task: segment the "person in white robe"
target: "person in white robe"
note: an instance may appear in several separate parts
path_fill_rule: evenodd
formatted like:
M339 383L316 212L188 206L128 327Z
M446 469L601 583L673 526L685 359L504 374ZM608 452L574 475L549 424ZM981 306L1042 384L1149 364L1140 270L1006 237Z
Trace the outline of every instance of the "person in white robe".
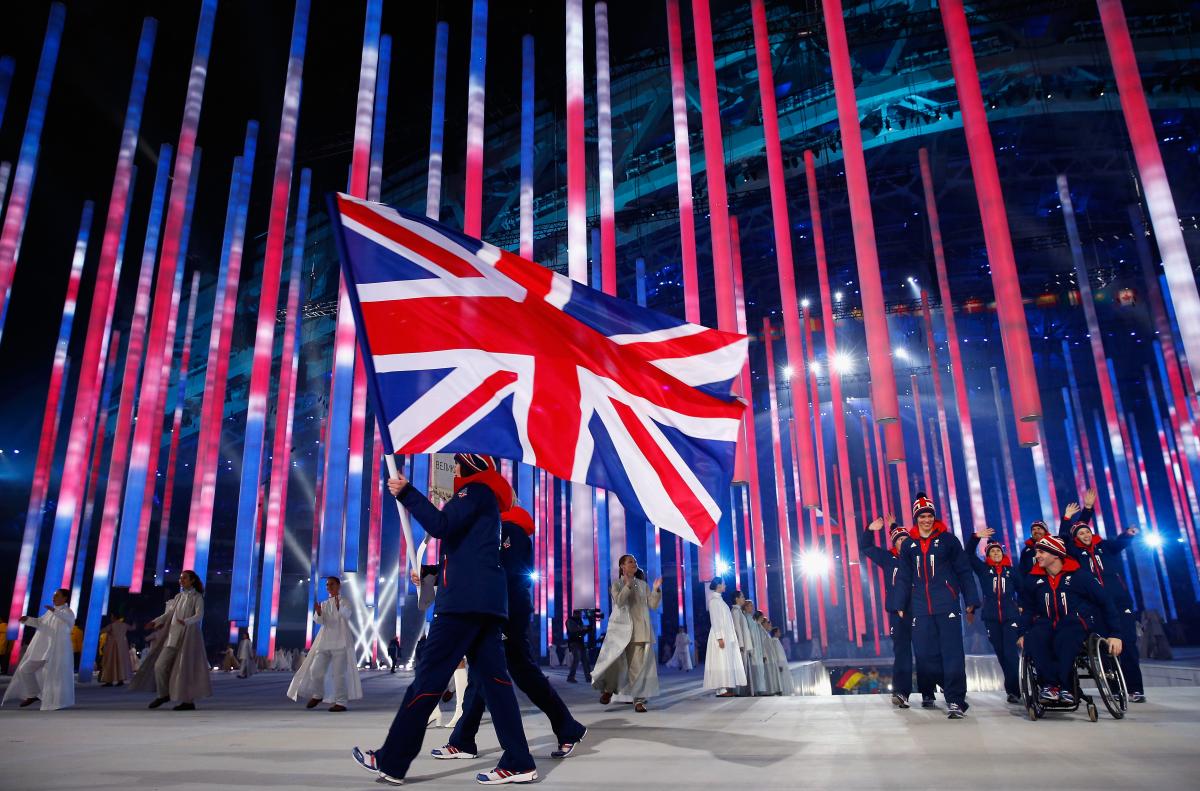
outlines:
M19 619L26 627L36 629L35 634L17 666L0 706L7 704L10 699L20 701L20 707L28 707L39 700L43 711L57 710L72 706L75 700L71 630L75 622L75 613L69 608L70 590L60 589L54 593L51 605L46 605L46 612L41 616L23 616Z
M736 690L737 696L752 696L755 691L753 686L755 678L753 674L750 658L751 643L749 629L749 622L745 614L744 607L746 599L741 591L734 591L734 604L729 608L739 646L746 682Z
M661 577L650 587L634 556L626 554L621 557L618 564L619 577L609 587L613 605L605 639L592 673L592 686L601 692L600 703L606 706L617 693L632 698L637 712L646 713L646 700L659 692L655 646L657 642L650 619L650 610L659 608L661 600Z
M246 678L258 671L258 661L253 643L249 635L248 629L242 628L239 635L240 639L237 650L237 659L239 663L238 678Z
M201 629L204 612L203 585L194 571L186 570L179 575L180 592L167 603L164 613L146 625L160 632L152 639L154 645L129 687L131 691L155 691L156 697L147 707L155 709L171 700L177 701L176 711L195 711L194 700L212 695L210 668Z
M141 665L141 661L137 649L131 644L128 651L131 675L139 670Z
M792 696L796 695L794 679L792 675L786 649L783 643L779 627L774 627L771 631L770 645L773 650L775 663L779 669L781 692L782 696Z
M773 694L769 689L768 681L766 676L765 655L763 639L765 634L756 622L755 617L756 612L753 601L748 599L743 602L742 611L746 621L748 678L750 682L751 694L758 696Z
M115 615L102 631L107 637L102 651L100 679L105 687L122 686L132 677L133 669L129 659L129 648L127 635L131 627L121 615Z
M770 635L771 626L768 619L760 612L756 612L754 620L760 632L764 659L764 671L766 679L767 695L781 695L782 685L779 669Z
M341 583L337 577L330 577L326 579L327 600L314 606L314 621L322 627L314 640L308 655L294 676L286 695L293 700L307 699L306 708L314 708L323 701L332 703L329 712L345 712L349 700L362 698L361 681L353 655L355 641L350 625L352 606L340 593Z
M710 583L707 607L710 621L710 628L705 658L704 680L703 687L707 689L717 689L717 697L734 697L736 688L746 686L746 676L742 652L731 610L725 603L722 595L725 590L725 583L719 576Z
M688 672L694 667L691 655L691 640L687 633L686 627L681 626L678 630L674 644L674 650L667 662L668 666L673 667Z

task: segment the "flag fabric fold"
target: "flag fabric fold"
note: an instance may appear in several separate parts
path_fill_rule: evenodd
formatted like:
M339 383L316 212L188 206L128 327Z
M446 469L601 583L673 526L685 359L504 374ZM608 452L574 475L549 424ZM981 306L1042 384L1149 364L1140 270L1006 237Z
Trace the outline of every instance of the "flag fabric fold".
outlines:
M702 544L716 527L731 478L739 421L745 406L730 390L747 357L747 337L691 324L618 299L428 219L338 193L330 197L330 212L375 402L385 428L384 444L394 453L483 452L537 466L561 478L612 490L628 509L691 541Z

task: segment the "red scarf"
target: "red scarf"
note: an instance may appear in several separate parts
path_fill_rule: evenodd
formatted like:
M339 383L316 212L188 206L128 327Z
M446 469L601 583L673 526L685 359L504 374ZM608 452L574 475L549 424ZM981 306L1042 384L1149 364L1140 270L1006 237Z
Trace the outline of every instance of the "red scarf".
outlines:
M997 574L1000 574L1003 567L1012 567L1012 562L1008 555L1005 552L999 562L993 562L988 556L986 559L987 564L995 570Z
M531 537L534 535L535 529L534 523L532 517L526 509L515 505L511 508L501 513L501 521L505 523L510 523L521 527L526 534Z
M462 477L456 476L454 480L454 490L457 494L462 488L471 483L481 483L488 487L495 496L502 512L510 509L513 504L514 494L511 486L497 471L487 470L470 476Z

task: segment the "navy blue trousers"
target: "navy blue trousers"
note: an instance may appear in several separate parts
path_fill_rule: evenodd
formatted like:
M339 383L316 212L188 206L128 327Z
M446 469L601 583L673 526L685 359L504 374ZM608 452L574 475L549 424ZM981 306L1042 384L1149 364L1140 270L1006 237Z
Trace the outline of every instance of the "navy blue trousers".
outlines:
M1117 636L1121 639L1123 646L1122 652L1118 658L1126 683L1127 688L1130 693L1139 693L1144 692L1143 681L1138 652L1136 624L1132 613L1122 612L1120 626Z
M945 700L949 704L957 704L965 710L967 706L965 698L966 694L965 656L962 632L962 618L958 612L930 615L918 614L913 617L913 646L916 658L918 676L937 678L941 683Z
M903 617L894 612L889 612L890 636L893 644L894 660L892 677L893 693L905 699L911 696L914 670L912 636L912 619ZM917 687L923 697L934 697L938 680L937 675L929 675L925 668L918 668L917 677ZM935 664L940 668L940 653Z
M507 668L501 636L504 618L479 614L443 613L436 615L416 663L415 676L392 723L384 745L376 750L377 768L393 777L404 778L413 759L420 753L430 714L438 703L461 659L465 656L469 664L483 682L479 686L488 707L503 753L496 767L516 772L527 771L535 767L521 723L520 712Z
M1035 667L1041 686L1069 688L1075 659L1081 650L1088 633L1084 625L1077 617L1063 618L1056 627L1046 620L1040 620L1032 625L1024 636L1024 652Z
M548 717L559 744L577 742L584 735L585 727L573 718L568 708L554 689L533 658L528 637L529 613L525 613L505 622L503 644L508 670L515 685ZM485 706L480 673L472 663L468 671L468 686L463 698L463 710L448 743L464 752L477 753L476 738Z
M1019 672L1019 651L1017 646L1018 628L1014 622L1002 622L985 619L984 623L990 643L1002 668L1006 693L1010 695L1020 695Z

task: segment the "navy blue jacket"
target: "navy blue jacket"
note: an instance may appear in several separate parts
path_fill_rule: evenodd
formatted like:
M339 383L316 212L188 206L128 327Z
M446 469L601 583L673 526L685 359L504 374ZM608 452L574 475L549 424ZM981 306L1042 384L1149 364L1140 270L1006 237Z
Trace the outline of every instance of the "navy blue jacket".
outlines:
M864 530L860 536L860 553L884 570L885 578L885 604L890 601L891 592L896 583L899 570L899 558L890 551L877 545L874 540L873 531Z
M911 541L902 546L895 585L889 596L887 609L915 615L937 615L959 611L959 598L961 594L966 607L974 609L979 607L978 591L967 557L959 540L938 521L930 538L921 539L915 527L910 530Z
M511 504L512 489L498 473L489 472L455 480L455 494L440 511L420 492L410 485L405 487L397 497L429 534L441 541L440 575L438 580L437 613L484 614L507 618L508 602L506 575L500 560L500 502L506 508Z
M969 558L972 569L978 579L982 595L982 618L987 621L1004 622L1016 620L1019 614L1019 593L1021 584L1019 570L1013 567L1010 558L1005 554L1005 562L997 566L977 556L977 549L980 539L972 534L965 550Z
M1088 632L1116 633L1118 613L1112 599L1096 579L1073 558L1067 557L1055 585L1040 567L1034 569L1027 584L1022 589L1023 610L1019 622L1019 630L1022 635L1035 623L1048 621L1053 628L1076 618Z
M1064 520L1060 527L1059 537L1064 541L1069 555L1077 560L1082 567L1092 573L1109 594L1118 610L1132 610L1133 601L1126 584L1119 571L1119 555L1132 544L1133 537L1123 534L1114 539L1103 539L1094 534L1092 546L1082 548L1072 537L1070 529L1073 524ZM1075 521L1080 521L1090 523L1094 514L1093 509L1083 509Z
M535 570L534 547L532 540L521 523L522 518L509 511L502 515L501 529L500 560L505 572L508 596L509 618L514 622L527 622L534 609L531 573ZM525 517L529 515L522 511Z

